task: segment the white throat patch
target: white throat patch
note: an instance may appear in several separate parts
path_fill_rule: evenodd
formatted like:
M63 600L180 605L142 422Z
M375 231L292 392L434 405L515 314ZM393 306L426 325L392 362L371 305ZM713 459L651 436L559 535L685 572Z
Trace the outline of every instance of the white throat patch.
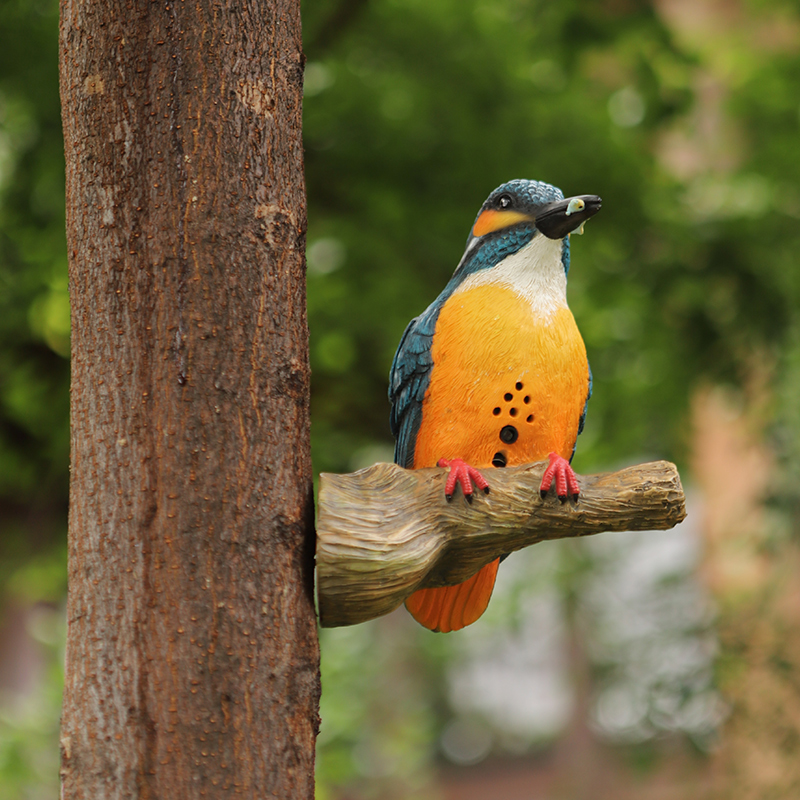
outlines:
M546 318L552 316L557 310L567 307L566 292L566 276L562 261L563 243L561 239L553 240L539 233L528 244L493 267L481 270L465 279L454 293L455 295L476 287L486 285L499 285L512 289L529 303L534 314Z

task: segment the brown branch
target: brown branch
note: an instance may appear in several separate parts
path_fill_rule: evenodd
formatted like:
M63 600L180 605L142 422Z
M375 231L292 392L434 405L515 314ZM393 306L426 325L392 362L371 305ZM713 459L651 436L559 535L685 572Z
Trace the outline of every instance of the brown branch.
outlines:
M491 494L478 493L470 505L459 492L450 504L444 500L445 469L404 470L397 465L382 463L349 475L321 474L320 479L317 555L317 580L320 620L323 628L357 624L395 610L415 589L457 584L499 556L544 540L588 535L608 531L669 529L685 518L684 495L675 465L659 461L599 475L579 476L581 491L579 503L561 503L551 494L543 501L538 493L545 462L515 468L490 470Z

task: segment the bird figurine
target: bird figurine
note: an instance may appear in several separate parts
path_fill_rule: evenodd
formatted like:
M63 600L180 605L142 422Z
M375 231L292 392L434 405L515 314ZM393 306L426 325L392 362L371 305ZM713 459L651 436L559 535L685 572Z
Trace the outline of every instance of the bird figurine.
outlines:
M396 439L395 462L405 468L446 467L445 499L450 502L459 488L470 503L476 489L488 493L491 488L483 471L550 459L539 489L543 499L554 485L558 500L578 499L579 485L570 464L593 385L585 346L566 299L571 233L582 232L583 223L599 211L602 199L590 194L565 199L560 189L541 181L513 180L494 189L480 209L455 272L438 298L406 327L390 371L391 428ZM474 622L486 611L502 556L459 585L416 590L406 601L407 609L421 625L438 632L456 631Z

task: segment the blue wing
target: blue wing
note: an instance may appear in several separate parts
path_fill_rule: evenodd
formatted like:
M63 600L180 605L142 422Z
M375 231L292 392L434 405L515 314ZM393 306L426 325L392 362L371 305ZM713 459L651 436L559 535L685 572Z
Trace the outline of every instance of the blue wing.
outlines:
M577 435L579 436L582 432L584 428L585 421L589 400L592 394L593 378L591 368L587 361L588 375L588 389L584 407L579 420ZM570 459L570 463L574 456L577 445L577 436L576 441L573 446L573 450Z
M389 385L389 398L392 404L390 420L392 432L396 439L395 462L405 468L412 468L417 436L422 418L422 403L429 385L433 361L431 354L431 345L440 307L434 304L421 315L410 322L403 335L391 367Z

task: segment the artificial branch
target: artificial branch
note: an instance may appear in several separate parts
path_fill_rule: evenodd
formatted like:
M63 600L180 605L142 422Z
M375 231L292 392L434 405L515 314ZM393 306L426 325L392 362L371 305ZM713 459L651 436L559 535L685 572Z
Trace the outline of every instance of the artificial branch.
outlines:
M668 530L686 517L685 498L676 466L661 460L599 475L579 476L580 501L561 503L552 493L542 500L538 491L546 461L514 468L485 470L491 486L490 494L477 493L469 504L459 490L451 503L444 500L445 469L406 470L394 464L380 463L350 475L321 474L317 534L317 586L321 626L334 627L359 623L393 611L416 589L458 584L498 557L544 540L590 535L606 531Z

